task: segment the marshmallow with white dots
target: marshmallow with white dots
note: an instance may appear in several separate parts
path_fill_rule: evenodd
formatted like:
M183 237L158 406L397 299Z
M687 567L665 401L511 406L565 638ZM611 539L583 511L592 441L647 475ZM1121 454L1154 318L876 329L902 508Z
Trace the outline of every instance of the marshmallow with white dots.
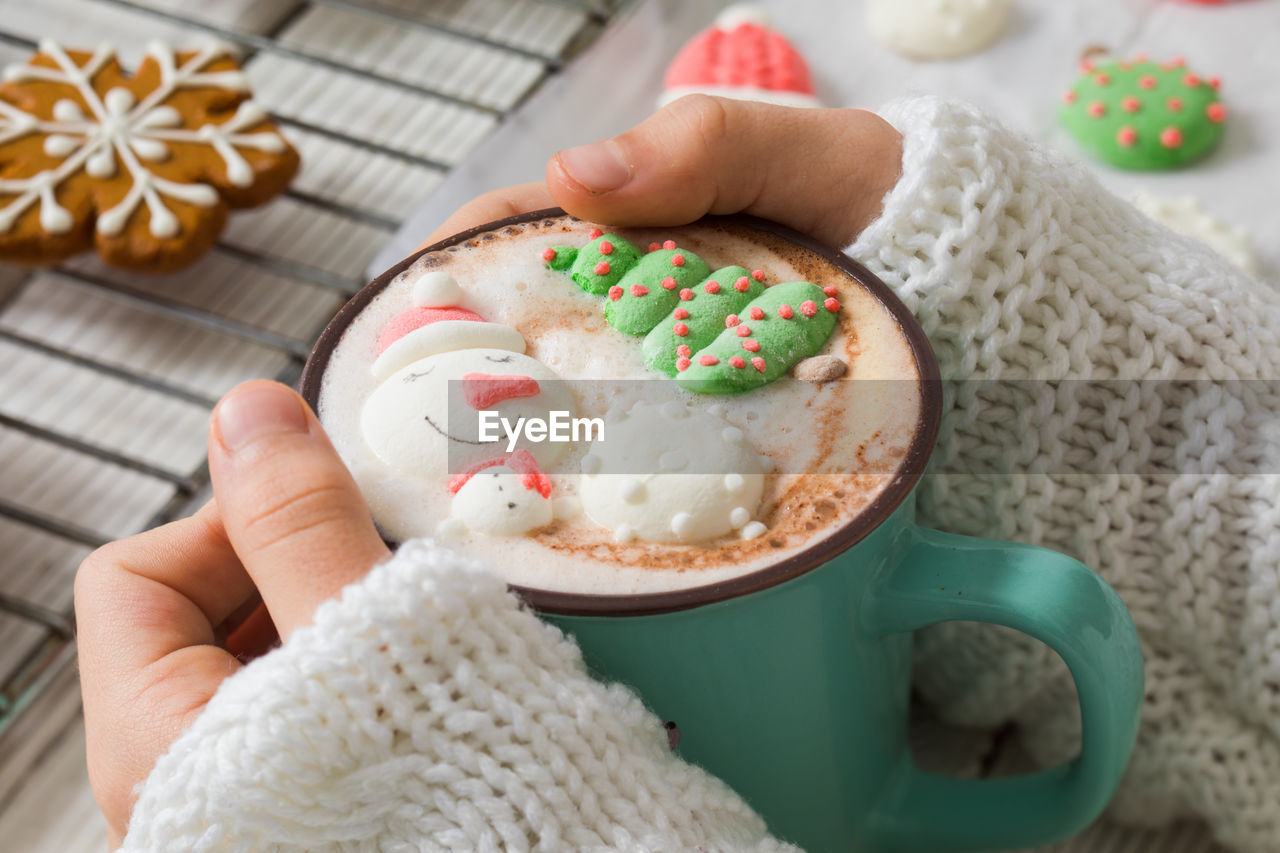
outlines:
M639 402L626 412L611 412L605 419L604 438L593 442L582 462L581 500L586 513L596 523L613 531L615 540L690 544L710 541L737 531L744 539L761 535L767 527L753 518L761 503L765 472L771 468L770 461L751 448L742 431L723 418L721 406L702 411L675 400L660 404Z

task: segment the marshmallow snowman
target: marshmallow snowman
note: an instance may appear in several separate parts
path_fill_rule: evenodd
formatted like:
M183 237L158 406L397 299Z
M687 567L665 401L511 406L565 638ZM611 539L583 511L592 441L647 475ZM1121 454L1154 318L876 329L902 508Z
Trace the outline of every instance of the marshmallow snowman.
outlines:
M437 533L444 540L474 531L492 535L520 535L547 525L557 518L573 517L581 509L575 498L568 497L552 500L550 479L539 469L531 454L523 450L518 450L505 459L497 458L479 463L450 480L449 490L454 494L450 517L438 524Z
M490 321L459 305L464 296L457 282L445 273L433 270L417 281L412 292L412 307L389 320L377 340L378 354L370 370L379 383L362 408L361 419L363 438L380 461L404 474L447 483L449 471L491 469L485 477L468 476L454 491L454 517L468 529L502 535L520 533L551 522L550 484L541 471L559 459L568 446L561 442L530 442L522 435L511 453L505 434L495 441L482 435L480 411L491 412L513 424L521 417L547 419L554 411L577 413L573 397L556 372L525 353L525 340L514 328ZM530 490L527 485L536 472L538 488Z

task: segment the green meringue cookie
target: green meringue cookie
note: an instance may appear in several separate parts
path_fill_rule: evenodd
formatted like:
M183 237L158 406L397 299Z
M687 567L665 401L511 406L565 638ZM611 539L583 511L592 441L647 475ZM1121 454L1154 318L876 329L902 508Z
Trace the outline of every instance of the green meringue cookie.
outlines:
M676 380L682 387L698 393L727 394L753 390L776 380L798 361L819 352L836 326L839 303L811 282L793 281L768 287L728 322L716 338L694 354L685 368L677 374Z
M695 287L711 274L710 267L700 258L691 252L677 248L673 250L657 249L644 254L636 264L626 271L619 283L609 290L605 310L606 321L614 328L627 334L645 335L671 312L680 299L679 294L681 290Z
M745 267L729 266L718 270L694 287L679 291L677 304L645 337L642 348L646 363L651 368L671 376L677 375L680 359L689 357L716 338L725 327L726 319L766 290Z

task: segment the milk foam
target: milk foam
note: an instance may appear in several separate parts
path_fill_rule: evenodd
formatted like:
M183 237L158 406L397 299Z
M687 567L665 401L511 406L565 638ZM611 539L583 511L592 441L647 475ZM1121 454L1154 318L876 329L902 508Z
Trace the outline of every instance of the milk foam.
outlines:
M658 380L672 386L664 392L697 408L712 408L743 431L753 448L773 460L756 518L765 523L766 533L747 541L735 534L697 545L621 543L584 513L561 519L528 536L490 536L463 530L448 540L455 549L488 562L510 583L538 589L599 594L635 594L696 587L766 568L825 538L863 510L895 479L916 430L921 402L917 368L906 337L894 317L869 291L813 253L740 226L696 225L673 229L610 229L640 246L670 238L702 257L714 269L731 263L765 271L767 284L800 279L839 288L839 324L822 352L839 356L850 365L846 379L898 380L874 382L842 381L820 385L784 380L743 395L698 395L683 391L644 367L639 338L617 332L604 323L601 299L580 291L565 274L545 269L540 252L550 244L586 245L592 224L562 218L506 227L422 258L392 282L352 321L332 352L319 394L319 415L340 454L351 469L382 531L395 541L436 534L438 523L450 516L449 470L442 456L433 476L409 476L383 463L368 446L361 429L362 409L378 385L371 372L379 332L392 317L411 306L414 285L429 272L446 271L462 286L462 306L523 333L527 352L566 379ZM598 416L615 407L630 408L648 383L620 383L621 393L604 393L601 383L587 383L577 407L580 415ZM577 495L579 474L550 473L557 499ZM575 472L585 448L573 447L555 471Z

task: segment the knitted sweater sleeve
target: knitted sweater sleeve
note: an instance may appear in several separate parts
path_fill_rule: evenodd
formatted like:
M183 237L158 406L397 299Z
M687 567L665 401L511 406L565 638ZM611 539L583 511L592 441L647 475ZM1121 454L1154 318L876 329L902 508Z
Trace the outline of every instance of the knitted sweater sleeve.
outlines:
M1280 409L1280 296L1200 243L1159 226L1104 189L1084 166L957 103L926 97L892 104L883 115L904 134L903 174L878 219L847 250L893 287L921 322L938 356L944 379L979 379L950 387L932 470L917 491L922 523L956 532L1033 543L1070 553L1100 573L1120 593L1133 615L1143 644L1147 687L1138 743L1111 815L1134 823L1161 823L1194 814L1207 819L1219 840L1244 852L1280 851L1280 483L1274 421ZM1016 722L1025 747L1042 765L1065 760L1079 750L1079 715L1072 682L1060 660L1043 646L1011 630L952 622L920 632L916 645L915 684L947 719L970 726ZM1041 379L1082 381L1054 386Z
M793 850L769 837L760 818L718 779L672 755L665 729L632 692L619 685L606 686L587 676L577 647L558 630L522 608L497 575L428 541L414 541L317 611L314 623L225 682L203 712L160 759L140 791L122 851L280 851L469 850Z

